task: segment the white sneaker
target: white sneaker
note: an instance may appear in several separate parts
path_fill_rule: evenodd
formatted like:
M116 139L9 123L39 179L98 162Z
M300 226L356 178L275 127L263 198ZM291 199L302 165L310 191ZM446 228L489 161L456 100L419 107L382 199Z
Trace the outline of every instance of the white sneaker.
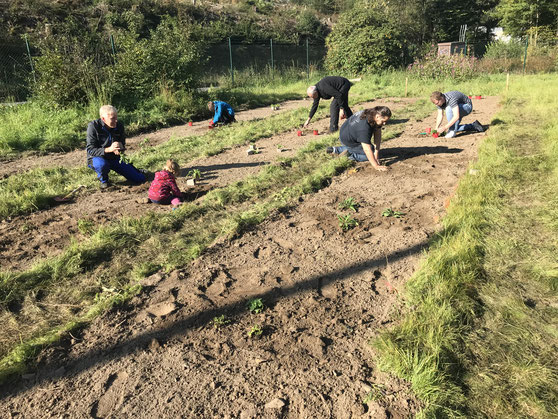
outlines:
M445 138L451 138L455 137L456 134L455 131L448 131L448 132L445 136Z

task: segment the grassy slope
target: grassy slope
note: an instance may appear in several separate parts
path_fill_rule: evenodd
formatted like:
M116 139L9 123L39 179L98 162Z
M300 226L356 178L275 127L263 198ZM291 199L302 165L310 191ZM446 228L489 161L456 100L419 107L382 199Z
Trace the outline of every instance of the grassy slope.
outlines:
M473 167L479 171L463 179L443 223L445 228L434 240L421 268L407 285L405 297L410 309L398 326L385 333L375 342L381 353L379 361L381 366L411 381L415 391L425 402L424 416L511 417L550 417L558 414L558 333L557 329L558 253L558 197L558 128L555 117L558 107L558 76L547 75L514 79L508 94L504 96L502 111L493 119L491 130L480 151L479 160Z

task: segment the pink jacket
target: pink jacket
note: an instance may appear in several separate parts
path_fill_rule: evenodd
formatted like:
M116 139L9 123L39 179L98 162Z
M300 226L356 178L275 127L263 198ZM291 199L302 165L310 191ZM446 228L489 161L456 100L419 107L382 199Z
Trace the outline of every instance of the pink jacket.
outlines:
M177 186L175 178L173 174L165 170L160 171L155 173L155 177L153 181L150 186L148 194L149 199L157 201L162 201L171 198L181 198L182 194Z

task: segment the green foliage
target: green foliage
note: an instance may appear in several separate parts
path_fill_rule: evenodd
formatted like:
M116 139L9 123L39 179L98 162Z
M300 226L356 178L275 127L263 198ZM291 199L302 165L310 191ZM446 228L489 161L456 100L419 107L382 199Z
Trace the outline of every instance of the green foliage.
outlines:
M554 27L554 33L556 26L556 22L558 15L558 8L554 0L539 0L535 1L529 0L500 0L493 13L499 18L499 24L504 27L507 34L517 37L526 36L529 32L529 30L538 26L544 26L548 25Z
M200 39L200 28L195 25L181 21L176 18L165 17L157 27L151 31L148 38L140 38L139 34L131 32L122 32L115 37L118 47L115 65L108 68L111 90L117 101L124 102L130 95L140 98L145 98L164 89L172 91L195 88L201 74L201 67L204 63L202 59L205 46Z
M388 217L401 218L405 213L397 211L392 210L391 208L388 208L384 210L381 215L385 217Z
M439 55L433 50L421 59L416 61L408 67L408 72L419 79L426 81L444 79L463 80L471 78L475 76L477 71L477 59L474 57L470 57L459 54L447 55Z
M358 221L355 219L350 215L337 215L338 220L340 228L345 232L358 226Z
M515 58L522 58L525 50L525 42L515 39L513 39L506 42L500 40L492 42L487 45L485 53L482 59Z
M77 222L77 226L80 233L84 235L90 235L94 230L95 225L94 221L88 218L79 218Z
M216 316L214 317L212 321L214 328L220 328L231 323L231 320L226 317L226 315L222 314L224 315Z
M344 210L350 209L355 212L356 212L360 205L354 198L350 197L348 198L347 198L339 204L338 208Z
M195 180L197 180L201 179L202 175L201 171L198 169L193 169L188 172L187 177L189 177Z
M258 314L262 312L265 308L265 306L261 298L256 298L248 301L247 306L249 310L252 314Z
M248 332L248 337L252 338L253 337L258 337L262 335L263 333L263 328L259 325L256 324L255 326L254 324Z
M344 13L339 20L326 40L328 51L325 64L330 71L340 71L352 74L397 68L403 64L402 57L403 37L398 24L389 15L379 8L369 7L359 7Z

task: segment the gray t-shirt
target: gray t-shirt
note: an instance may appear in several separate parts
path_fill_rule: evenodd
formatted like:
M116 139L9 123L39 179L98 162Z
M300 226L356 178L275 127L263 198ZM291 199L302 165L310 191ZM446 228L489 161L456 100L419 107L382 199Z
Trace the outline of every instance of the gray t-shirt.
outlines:
M366 119L360 119L363 111L359 111L351 116L341 127L340 132L340 140L342 144L350 148L356 147L362 144L362 143L371 144L371 139L376 127L370 126Z
M453 90L455 91L450 91L442 94L445 98L446 102L442 106L438 106L439 109L445 110L446 106L453 108L461 104L473 104L470 98L461 92Z

